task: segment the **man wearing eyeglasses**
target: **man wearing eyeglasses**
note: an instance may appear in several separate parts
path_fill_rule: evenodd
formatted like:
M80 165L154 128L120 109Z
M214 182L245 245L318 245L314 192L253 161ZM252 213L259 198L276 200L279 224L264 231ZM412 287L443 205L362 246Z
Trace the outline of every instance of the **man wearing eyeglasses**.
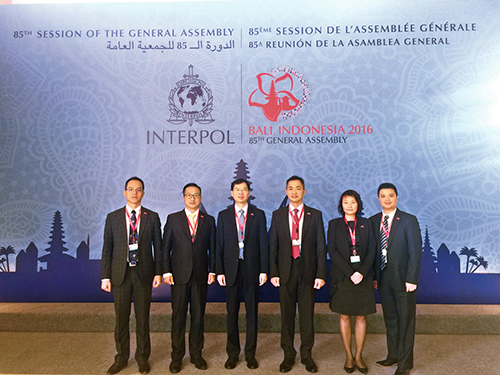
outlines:
M144 195L144 183L139 177L132 177L126 181L124 193L127 202L126 206L108 214L105 225L101 269L101 288L107 292L113 292L116 319L115 326L115 339L117 352L114 363L108 370L108 374L116 374L123 368L127 366L130 352L130 342L129 325L131 302L133 297L136 322L136 335L137 345L135 356L141 374L149 373L150 369L148 362L151 349L149 330L149 317L152 287L158 287L161 283L162 266L161 261L161 228L158 214L142 206L141 202Z
M216 230L214 217L200 211L201 199L201 189L196 183L187 183L183 189L183 197L185 208L181 211L168 215L163 235L164 281L171 286L172 308L172 327L171 331L172 347L170 372L177 373L181 370L183 358L185 354L185 337L187 310L189 304L191 320L189 339L189 348L190 360L198 369L203 370L207 369L207 364L201 355L204 343L204 317L207 294L207 288L215 279L215 262Z
M244 351L248 369L258 369L258 363L255 357L257 343L259 286L261 286L266 282L269 265L269 254L265 212L248 203L250 196L250 190L248 181L244 179L237 179L231 183L231 195L234 200L235 204L219 213L217 223L217 234L216 263L217 279L220 285L226 287L227 323L227 342L226 349L228 358L225 364L226 369L234 369L239 361L240 347L238 321L240 302L240 294L244 296L246 312L246 342Z

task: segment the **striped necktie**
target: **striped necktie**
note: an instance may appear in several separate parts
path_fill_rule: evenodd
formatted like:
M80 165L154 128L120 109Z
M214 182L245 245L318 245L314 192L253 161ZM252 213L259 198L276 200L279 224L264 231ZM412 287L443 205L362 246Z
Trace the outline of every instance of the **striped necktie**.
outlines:
M387 264L387 258L383 250L387 250L387 239L388 241L386 234L388 231L388 222L389 216L385 214L383 222L383 229L380 230L380 241L381 245L380 264L380 268L381 270L385 269L385 268Z

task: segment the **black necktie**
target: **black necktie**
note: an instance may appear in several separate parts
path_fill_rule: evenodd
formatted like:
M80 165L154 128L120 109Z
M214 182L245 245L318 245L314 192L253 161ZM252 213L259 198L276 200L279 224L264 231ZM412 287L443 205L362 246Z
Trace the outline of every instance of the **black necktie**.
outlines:
M136 218L136 214L135 210L132 210L131 213L131 217L130 219L131 223L130 227L129 244L132 244L137 243L137 237ZM135 227L135 231L134 229Z

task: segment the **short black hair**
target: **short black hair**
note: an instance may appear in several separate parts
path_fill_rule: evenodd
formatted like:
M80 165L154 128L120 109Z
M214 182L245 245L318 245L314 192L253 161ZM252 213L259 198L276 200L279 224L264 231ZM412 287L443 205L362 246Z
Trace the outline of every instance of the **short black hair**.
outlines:
M359 194L354 190L347 190L341 194L338 204L338 211L343 217L345 214L342 203L344 198L344 197L348 196L352 197L356 200L358 207L357 206L356 216L360 216L362 215L363 207L363 203Z
M234 186L240 184L245 183L247 186L248 190L250 190L250 186L249 182L246 179L240 178L235 180L231 183L231 192L234 188Z
M286 186L288 186L288 183L291 181L297 180L300 181L304 189L305 189L305 184L304 179L296 175L294 175L289 178L288 178L286 182Z
M377 192L377 196L379 196L381 190L384 189L393 189L396 195L397 196L398 196L398 192L396 187L394 184L386 182L387 183L382 183L378 188Z
M134 180L138 181L142 184L142 188L143 192L145 190L144 185L144 184L143 180L136 176L130 178L126 181L124 190L127 190L127 186L129 182Z
M199 193L201 197L202 193L201 195L202 192L201 187L200 187L195 183L190 183L186 184L183 188L183 190L182 194L184 195L186 189L190 187L195 187L199 189Z

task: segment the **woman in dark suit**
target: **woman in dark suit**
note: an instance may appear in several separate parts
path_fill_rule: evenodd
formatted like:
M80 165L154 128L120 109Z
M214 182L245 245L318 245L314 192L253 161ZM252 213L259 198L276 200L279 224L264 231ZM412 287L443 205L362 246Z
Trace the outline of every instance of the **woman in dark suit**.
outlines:
M328 250L331 261L331 277L332 281L330 307L332 311L340 314L340 330L346 352L346 359L344 368L347 373L352 373L357 367L361 373L365 374L369 371L361 356L366 335L366 315L376 312L373 282L373 265L376 249L376 244L369 219L360 217L363 209L363 204L358 193L353 190L348 190L341 194L338 205L338 211L343 217L330 220L327 234ZM356 353L354 357L351 348L351 316L356 316L355 329Z

